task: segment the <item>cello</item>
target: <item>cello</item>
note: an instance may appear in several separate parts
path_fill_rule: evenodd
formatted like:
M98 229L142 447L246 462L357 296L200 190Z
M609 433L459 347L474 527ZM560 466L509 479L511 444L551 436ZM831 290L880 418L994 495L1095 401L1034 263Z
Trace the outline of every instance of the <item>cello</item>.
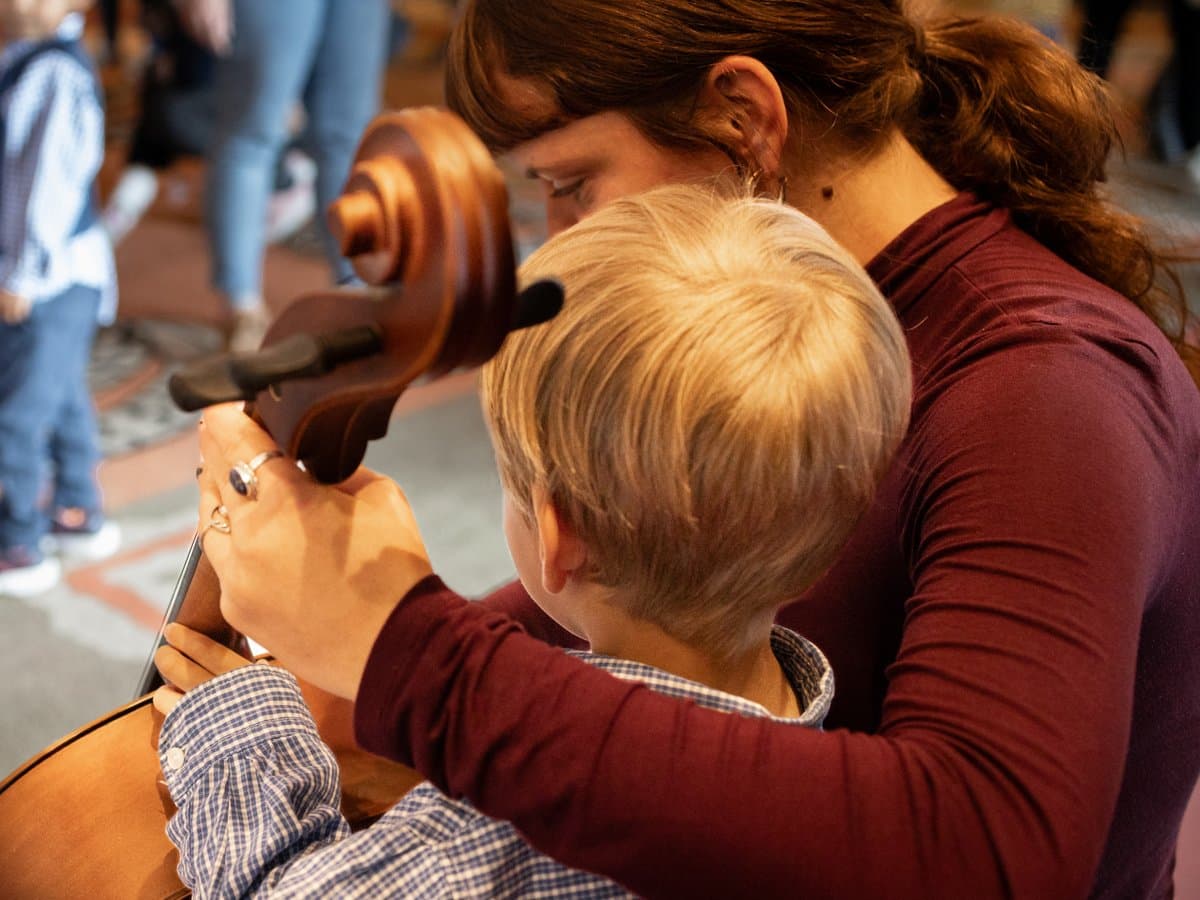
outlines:
M169 386L176 403L188 411L239 399L289 457L322 483L339 483L359 468L369 441L385 435L395 401L412 382L479 365L494 355L510 330L550 319L562 305L561 287L542 281L518 293L504 179L483 146L462 121L442 109L420 108L382 114L364 132L345 191L327 213L331 229L366 286L315 292L293 301L272 324L258 352L215 357L174 375ZM174 809L161 777L156 749L160 719L148 695L161 682L149 661L134 700L43 750L0 783L0 897L46 899L76 897L163 900L191 896L175 874L177 856L164 831ZM372 822L422 778L410 769L363 752L353 744L353 703L301 684L323 739L334 751L342 774L343 812L354 828ZM163 623L178 621L248 655L247 643L220 618L218 580L195 538Z

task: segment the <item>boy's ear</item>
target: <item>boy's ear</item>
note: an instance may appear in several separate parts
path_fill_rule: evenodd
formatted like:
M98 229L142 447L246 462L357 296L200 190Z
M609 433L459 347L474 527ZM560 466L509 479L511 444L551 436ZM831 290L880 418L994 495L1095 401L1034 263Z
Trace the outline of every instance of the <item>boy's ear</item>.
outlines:
M787 107L778 81L765 65L753 57L735 55L724 58L710 68L699 95L700 105L718 140L745 174L761 176L769 182L782 175L784 153L789 127Z
M583 567L587 560L587 549L570 524L560 513L543 489L535 487L533 493L533 508L536 527L543 586L548 593L559 593Z

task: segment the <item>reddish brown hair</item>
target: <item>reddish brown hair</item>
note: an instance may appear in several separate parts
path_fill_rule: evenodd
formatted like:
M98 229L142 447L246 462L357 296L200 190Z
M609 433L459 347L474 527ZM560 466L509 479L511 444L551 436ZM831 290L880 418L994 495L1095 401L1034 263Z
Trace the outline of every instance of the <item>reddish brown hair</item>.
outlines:
M1189 313L1180 284L1135 217L1117 208L1100 192L1108 156L1117 138L1111 96L1103 81L1082 69L1067 53L1019 21L990 17L948 17L920 26L905 13L902 0L800 0L785 3L757 0L471 0L452 39L447 76L447 101L497 153L575 119L611 109L625 113L649 138L665 146L686 147L716 143L694 116L697 96L711 67L729 54L754 56L775 74L794 120L815 125L849 152L870 152L898 128L947 180L1011 210L1016 222L1076 267L1133 300L1166 332L1200 383L1200 349L1188 342ZM541 115L505 102L504 75L540 86L550 103Z

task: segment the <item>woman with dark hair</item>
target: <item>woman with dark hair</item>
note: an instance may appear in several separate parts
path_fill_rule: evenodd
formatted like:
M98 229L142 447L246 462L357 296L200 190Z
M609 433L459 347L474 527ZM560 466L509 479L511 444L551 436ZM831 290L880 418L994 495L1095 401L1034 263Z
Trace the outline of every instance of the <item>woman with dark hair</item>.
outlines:
M610 199L663 182L742 174L814 217L865 265L904 323L914 367L913 420L897 461L841 559L779 618L826 650L839 682L827 733L792 732L766 721L730 721L591 670L543 642L567 642L517 586L470 604L435 578L406 510L378 481L352 492L317 486L280 465L261 470L258 504L233 493L228 468L274 446L246 417L213 412L203 430L202 512L226 504L232 533L210 532L205 549L221 578L225 615L304 677L356 701L358 740L369 749L412 764L445 791L515 825L541 851L651 896L1154 897L1170 895L1175 838L1200 766L1200 401L1186 305L1136 220L1111 206L1101 189L1114 131L1104 84L1027 26L983 17L917 23L898 0L472 0L451 42L449 100L496 152L509 152L545 189L551 226L563 229Z

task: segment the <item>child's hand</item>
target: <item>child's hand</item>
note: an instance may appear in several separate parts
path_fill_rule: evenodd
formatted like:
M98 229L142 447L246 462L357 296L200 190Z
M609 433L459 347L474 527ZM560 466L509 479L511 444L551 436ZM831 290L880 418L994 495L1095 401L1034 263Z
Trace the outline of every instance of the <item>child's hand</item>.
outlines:
M0 290L0 321L9 324L17 324L29 317L32 306L31 300L6 291Z
M184 693L213 678L239 667L252 663L235 652L203 635L176 622L166 626L164 634L167 644L155 651L154 662L166 683L153 694L154 707L165 715L177 705Z

